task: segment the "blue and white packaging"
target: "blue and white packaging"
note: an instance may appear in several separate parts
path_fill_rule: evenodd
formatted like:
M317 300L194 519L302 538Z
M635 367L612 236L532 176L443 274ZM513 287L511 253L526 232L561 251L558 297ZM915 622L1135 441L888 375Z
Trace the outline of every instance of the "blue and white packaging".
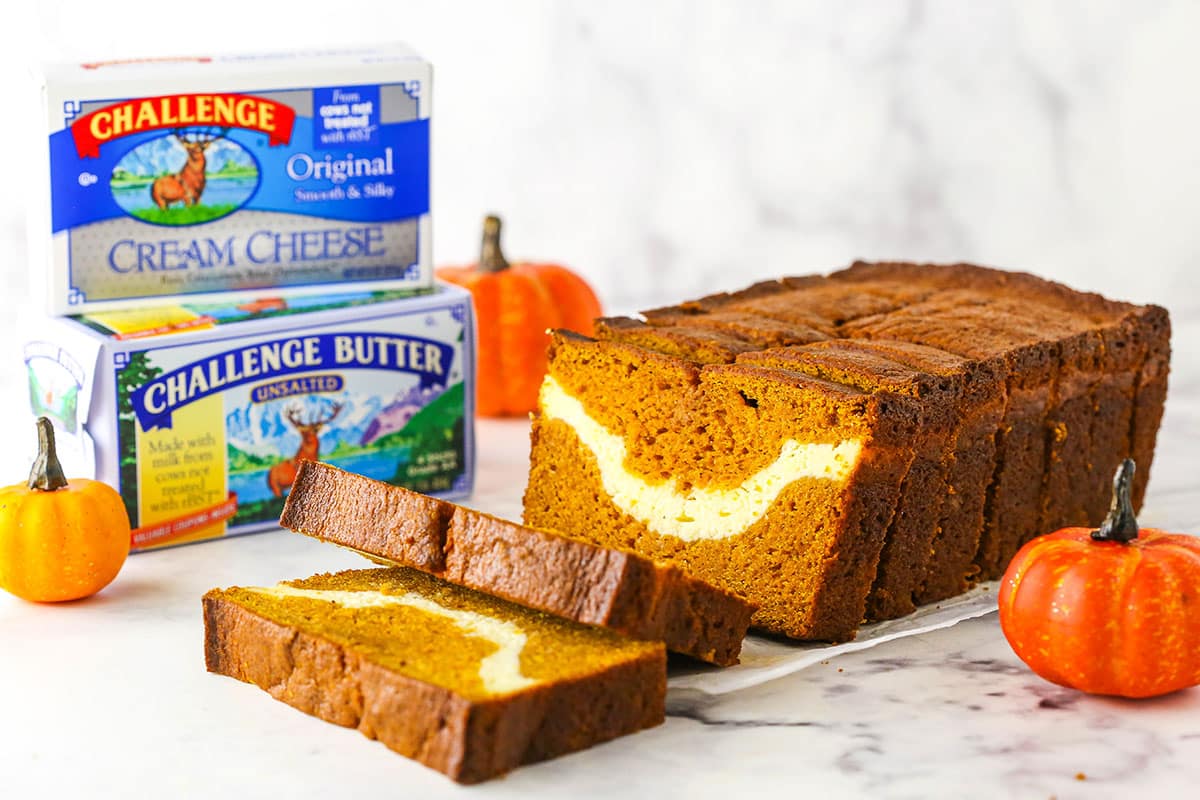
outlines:
M439 283L430 293L343 290L322 295L275 294L229 302L182 302L158 307L107 311L44 320L23 348L32 413L53 421L62 463L69 475L100 479L118 489L131 520L133 550L149 549L274 528L302 460L321 460L369 477L441 497L458 499L471 493L474 474L474 326L470 294L457 287Z
M431 288L429 186L430 64L404 46L393 45L368 49L163 59L57 65L44 70L44 94L49 122L46 170L49 197L34 210L31 240L36 276L45 280L51 315L158 305L173 298L202 295L205 302L231 300L273 288L295 294L324 292L331 283L358 290Z

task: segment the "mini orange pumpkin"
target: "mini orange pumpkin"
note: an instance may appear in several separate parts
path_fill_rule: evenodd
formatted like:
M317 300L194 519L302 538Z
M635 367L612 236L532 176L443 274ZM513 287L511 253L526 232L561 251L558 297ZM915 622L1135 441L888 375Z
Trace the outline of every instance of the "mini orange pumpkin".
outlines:
M66 480L56 454L52 423L43 416L37 420L40 449L27 483L0 488L0 587L28 601L57 602L84 598L101 590L115 578L125 561L130 549L130 522L121 496L104 482L82 479Z
M1148 529L1139 531L1129 497L1135 463L1127 458L1115 476L1113 506L1101 529L1068 528L1032 540L1017 553L1006 572L998 595L1001 628L1017 655L1038 674L1049 681L1091 693L1145 698L1200 684L1200 538Z
M546 369L549 328L563 328L586 334L591 332L593 320L601 314L601 306L594 292L583 279L563 266L543 263L509 263L503 255L500 242L501 222L497 216L488 216L484 223L480 262L469 267L443 267L436 272L439 278L469 289L474 299L478 332L477 363L477 414L484 416L523 415L536 408L538 394Z

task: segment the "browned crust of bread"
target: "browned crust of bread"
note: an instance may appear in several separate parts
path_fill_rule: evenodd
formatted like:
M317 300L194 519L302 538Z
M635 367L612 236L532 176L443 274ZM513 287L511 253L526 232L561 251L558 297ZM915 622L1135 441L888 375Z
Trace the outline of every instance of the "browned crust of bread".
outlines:
M647 449L680 422L661 397L693 375L702 380L731 361L740 367L780 356L882 347L881 356L944 378L948 372L966 378L956 429L945 438L952 448L944 470L944 498L918 472L932 461L933 447L910 468L899 506L929 511L924 520L895 515L878 566L876 590L916 583L915 602L933 602L961 592L977 579L998 578L1015 552L1032 537L1066 525L1099 524L1107 508L1112 471L1128 455L1140 464L1133 488L1135 509L1144 497L1168 384L1171 324L1165 309L1108 299L1034 276L966 264L860 263L829 275L787 277L643 312L641 320L601 320L596 329L603 351L636 348L643 359L629 358L630 374L650 371L665 377L653 393L642 392L638 412L614 414L616 392L590 392L587 369L576 370L574 393L591 410L606 414L605 426L626 436L630 464L664 459ZM659 477L703 485L703 460L692 460ZM550 473L540 504L547 509L574 489ZM907 603L874 603L873 617L907 611ZM547 517L530 516L527 493L526 519L539 524L558 524ZM923 549L928 559L923 571L917 568ZM712 460L718 462L727 452L717 447ZM875 370L882 380L895 370ZM593 535L605 542L611 531ZM934 525L933 506L942 506Z
M1097 293L1080 291L1064 284L1046 279L1027 272L1006 270L965 263L944 264L900 262L867 262L859 261L846 268L829 274L829 279L847 282L889 280L905 282L915 280L940 288L960 289L964 288L1010 291L1016 296L1023 294L1061 309L1087 313L1097 320L1115 317L1137 308L1131 303L1109 299Z
M669 566L657 564L634 553L606 548L548 531L531 528L317 462L304 461L299 470L280 519L280 524L297 532L354 549L374 558L420 569L437 577L579 622L607 627L632 638L663 641L669 649L721 666L735 664L754 609L751 603Z
M1133 501L1135 509L1140 509L1144 499L1156 443L1157 434L1164 410L1169 377L1171 348L1170 344L1171 326L1169 315L1165 308L1151 304L1138 310L1137 335L1145 351L1138 367L1134 392L1134 403L1130 437L1130 455L1139 466L1133 482Z
M483 702L471 702L450 691L391 671L334 642L261 617L227 599L209 593L203 600L206 669L259 686L277 699L328 722L354 728L391 749L467 785L486 780L525 764L548 759L660 724L665 717L666 657L662 649L587 677L537 685L519 693Z

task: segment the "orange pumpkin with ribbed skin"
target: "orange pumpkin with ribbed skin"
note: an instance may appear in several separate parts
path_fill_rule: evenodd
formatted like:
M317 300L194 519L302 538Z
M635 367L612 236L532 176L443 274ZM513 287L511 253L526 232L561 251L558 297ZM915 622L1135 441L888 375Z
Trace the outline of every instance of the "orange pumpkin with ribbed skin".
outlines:
M477 388L476 412L484 417L525 414L536 408L538 394L546 370L549 329L567 329L590 334L593 320L601 314L601 306L590 286L579 276L561 265L538 263L510 263L504 258L500 246L501 221L493 215L485 220L480 264L464 267L443 267L437 271L437 277L468 289L474 298L478 336L476 376Z
M112 487L97 481L76 478L67 483L55 454L52 424L44 417L39 419L39 454L28 482L0 489L0 587L24 599L37 602L57 602L75 600L95 594L110 583L122 568L130 549L130 523L122 498Z
M1007 569L999 593L1000 622L1005 635L1018 656L1040 676L1055 683L1091 693L1135 698L1155 696L1200 684L1200 538L1148 529L1138 530L1129 498L1134 463L1128 459L1117 472L1113 509L1101 529L1069 528L1032 540L1019 551Z

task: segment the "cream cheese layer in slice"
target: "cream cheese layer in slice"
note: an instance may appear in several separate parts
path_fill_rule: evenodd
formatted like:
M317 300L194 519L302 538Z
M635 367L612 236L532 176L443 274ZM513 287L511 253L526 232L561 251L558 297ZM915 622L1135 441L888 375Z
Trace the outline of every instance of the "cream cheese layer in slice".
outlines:
M488 692L499 694L514 692L539 683L521 673L520 657L527 641L526 634L514 623L470 611L445 607L417 593L389 594L372 590L357 591L305 589L283 584L272 587L247 587L249 591L277 598L298 598L334 603L344 608L361 609L408 606L429 614L450 619L468 636L477 637L496 645L497 650L480 661L479 678Z
M674 481L653 483L625 469L627 450L623 437L612 433L590 416L580 401L566 392L552 376L547 376L540 391L540 409L544 418L557 420L571 427L582 444L595 457L604 489L618 508L657 534L674 536L685 541L725 539L741 533L763 517L785 487L802 477L842 482L850 475L859 460L863 442L858 439L848 439L837 444L805 443L790 438L784 442L776 459L735 487L724 489L693 487L681 493Z

